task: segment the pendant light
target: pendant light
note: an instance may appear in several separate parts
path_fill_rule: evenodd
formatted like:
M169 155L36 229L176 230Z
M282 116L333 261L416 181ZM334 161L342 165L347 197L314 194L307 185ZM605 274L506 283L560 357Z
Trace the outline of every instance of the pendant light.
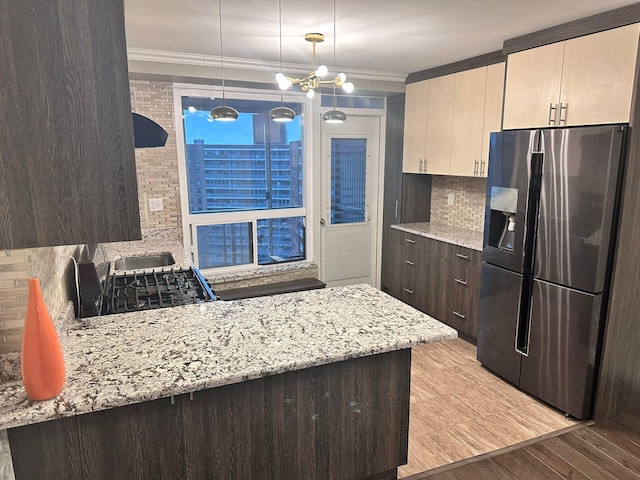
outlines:
M288 122L292 121L295 117L295 111L292 109L283 105L283 94L281 89L280 93L281 99L281 105L272 109L269 113L270 118L274 121L279 122ZM280 69L282 72L282 29L281 0L278 0L279 24L279 49Z
M333 109L326 111L322 114L322 120L327 123L343 123L347 117L345 113L341 111L336 109L336 98L335 89L336 85L334 82L333 89ZM333 64L334 70L336 63L336 0L333 0L333 32L334 36L333 43ZM342 79L342 77L346 78L345 73L341 73L337 76Z
M222 106L215 107L210 114L213 119L217 121L235 121L238 117L238 111L233 108L226 105L225 90L225 80L224 69L223 48L222 24L221 15L221 0L218 0L219 33L220 43L220 53L222 77L222 97L223 102Z

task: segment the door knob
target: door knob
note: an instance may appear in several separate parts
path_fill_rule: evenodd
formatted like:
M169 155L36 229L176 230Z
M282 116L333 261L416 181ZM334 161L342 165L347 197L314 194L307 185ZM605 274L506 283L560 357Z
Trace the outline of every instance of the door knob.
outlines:
M325 225L326 222L325 221L322 217L320 220L320 225Z

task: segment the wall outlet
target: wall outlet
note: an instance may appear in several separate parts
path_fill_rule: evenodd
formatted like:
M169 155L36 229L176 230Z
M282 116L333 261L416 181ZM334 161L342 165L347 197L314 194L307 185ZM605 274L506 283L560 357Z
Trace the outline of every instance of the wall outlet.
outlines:
M453 205L454 201L454 195L455 194L451 193L449 194L448 195L448 205Z
M162 198L150 198L148 199L149 207L149 211L155 212L156 211L162 211L163 209L163 202Z

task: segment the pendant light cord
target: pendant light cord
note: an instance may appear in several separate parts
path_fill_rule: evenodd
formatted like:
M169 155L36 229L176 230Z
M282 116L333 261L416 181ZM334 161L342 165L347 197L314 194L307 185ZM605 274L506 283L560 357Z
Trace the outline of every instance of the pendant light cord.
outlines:
M281 0L278 0L279 23L279 52L280 68L280 72L284 71L283 70L282 51L282 19L281 4ZM283 107L283 92L284 91L280 90L281 100L281 107Z
M222 88L223 102L223 106L226 106L225 89L225 77L224 70L223 47L222 23L221 16L221 0L218 0L218 5L219 27L220 53L221 66L222 72Z
M333 65L334 73L336 70L336 14L336 0L333 0L333 33L334 37L333 46ZM335 90L336 86L334 80L333 85L333 109L336 110L336 97Z

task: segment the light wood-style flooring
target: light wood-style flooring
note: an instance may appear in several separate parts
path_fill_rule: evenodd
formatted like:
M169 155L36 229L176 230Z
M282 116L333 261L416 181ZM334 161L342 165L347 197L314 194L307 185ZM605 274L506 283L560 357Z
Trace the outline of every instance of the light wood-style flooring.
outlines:
M553 432L575 426L578 422L564 417L562 413L511 386L483 367L476 359L476 347L460 338L416 347L412 353L412 366L408 464L398 469L398 478L405 478L432 469L514 445Z
M589 480L612 479L625 480L640 479L640 412L621 415L611 420L588 426L505 453L444 471L420 477L432 480L507 480L518 479L535 480L572 479Z

